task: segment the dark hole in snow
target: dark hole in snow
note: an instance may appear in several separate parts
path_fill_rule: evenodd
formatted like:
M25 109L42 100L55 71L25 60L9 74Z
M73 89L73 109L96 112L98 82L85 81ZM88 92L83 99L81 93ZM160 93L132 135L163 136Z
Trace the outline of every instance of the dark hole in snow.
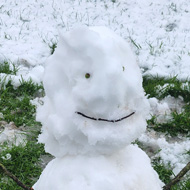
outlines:
M172 30L178 26L174 23L169 23L171 24L166 25L166 31L169 32L174 31Z

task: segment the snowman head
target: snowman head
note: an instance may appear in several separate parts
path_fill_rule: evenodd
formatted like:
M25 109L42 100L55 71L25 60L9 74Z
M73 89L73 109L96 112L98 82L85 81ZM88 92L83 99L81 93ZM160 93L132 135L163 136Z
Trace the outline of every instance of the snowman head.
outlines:
M42 133L39 137L39 141L45 144L46 151L57 157L61 157L67 154L73 155L76 154L109 154L122 148L131 143L145 131L146 125L146 118L149 108L142 86L142 77L138 66L128 44L121 38L105 27L94 27L90 28L82 27L69 32L61 37L57 48L55 52L48 61L46 67L43 81L46 94L44 101L44 105L38 108L37 113L37 120L42 121Z

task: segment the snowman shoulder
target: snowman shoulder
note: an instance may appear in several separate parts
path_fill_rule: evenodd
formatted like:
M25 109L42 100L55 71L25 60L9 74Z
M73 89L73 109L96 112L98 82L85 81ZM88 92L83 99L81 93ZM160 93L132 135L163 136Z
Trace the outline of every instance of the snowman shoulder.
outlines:
M136 161L138 161L139 164L142 160L143 164L144 162L149 163L150 163L150 159L146 153L140 148L137 146L139 145L133 144L130 145L125 147L125 148L120 152L124 154L124 158L127 159L131 159L135 162Z
M148 187L151 187L156 190L161 188L164 184L165 183L161 182L156 172L153 168L151 164L151 161L147 154L141 149L136 145L129 145L123 150L124 152L124 156L123 156L125 160L124 160L126 164L125 166L130 173L134 174L139 180L137 181L142 181L144 188L147 184L147 189L149 189Z

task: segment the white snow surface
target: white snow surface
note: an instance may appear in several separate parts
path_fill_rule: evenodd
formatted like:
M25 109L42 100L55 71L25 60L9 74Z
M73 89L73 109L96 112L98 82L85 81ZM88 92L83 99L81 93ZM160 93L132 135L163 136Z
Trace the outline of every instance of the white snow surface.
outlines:
M189 160L189 156L187 153L187 152L189 149L189 138L181 139L177 141L169 142L166 140L164 136L155 138L152 138L152 135L143 134L139 139L144 145L152 147L154 149L160 152L156 155L159 156L163 159L164 164L165 163L167 163L169 164L174 168L173 171L176 176L187 163L187 160Z

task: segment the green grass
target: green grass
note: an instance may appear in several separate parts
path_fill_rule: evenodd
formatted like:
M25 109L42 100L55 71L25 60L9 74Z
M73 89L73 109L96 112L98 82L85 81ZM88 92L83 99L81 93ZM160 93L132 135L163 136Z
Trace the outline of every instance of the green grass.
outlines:
M42 171L42 170L39 164L39 159L42 154L45 154L44 150L43 145L37 143L33 141L28 141L25 146L20 145L18 146L13 145L11 148L4 145L3 147L3 151L1 152L0 161L6 168L28 187L32 187L32 186L37 180ZM0 170L0 189L3 190L20 190L23 189L19 187L13 180L9 178ZM2 159L7 157L7 155L10 155L11 159Z
M171 188L173 189L170 190L190 190L190 179L186 179L188 180L184 180L178 184Z
M16 75L17 71L18 71L18 67L16 67L13 63L12 65L10 64L6 61L2 62L4 63L0 63L0 73L2 73Z
M149 121L148 119L148 127L156 131L165 133L172 136L176 136L180 134L187 135L189 136L190 130L190 81L179 81L176 77L167 79L166 78L152 77L148 76L150 77L145 76L143 79L143 86L148 97L149 98L155 97L160 100L168 96L171 96L175 98L182 97L185 103L185 105L183 108L183 112L178 114L175 110L171 115L171 119L165 123L159 123L158 124L157 119L154 115Z
M160 157L153 159L152 163L154 170L158 173L159 177L163 183L164 182L166 184L170 182L175 176L172 170L172 168L170 164L165 165ZM171 190L189 190L190 188L190 180L188 177L184 179L178 183L176 185L172 186Z
M158 173L160 180L166 184L169 183L174 176L171 166L168 164L166 167L163 163L160 157L158 158L153 159L152 163L154 170Z
M41 173L42 170L39 164L39 160L40 156L45 154L44 148L42 144L37 144L37 138L40 128L40 123L36 122L35 118L36 108L30 101L36 97L43 96L44 94L43 86L38 84L33 83L32 80L25 81L22 77L20 81L20 84L16 89L12 84L11 78L8 81L6 77L0 79L0 112L3 113L3 120L9 122L14 122L17 127L22 126L25 127L21 129L26 133L26 138L27 140L26 145L22 145L16 146L15 145L9 146L5 143L0 145L0 162L12 173L17 177L26 185L30 187L35 183ZM0 190L22 190L13 180L8 177L0 170ZM11 74L16 74L17 70L6 62L0 65L0 73ZM11 155L11 159L5 159L7 155Z
M57 43L55 43L51 42L53 43L49 44L50 51L51 55L52 55L57 47Z
M189 136L190 130L190 106L186 104L185 109L182 113L173 112L172 115L172 119L170 120L166 123L158 123L155 116L153 116L151 120L148 121L148 127L153 129L156 131L165 133L171 136L176 136L180 134L186 135Z
M44 91L42 85L34 84L31 80L27 81L22 80L19 87L15 89L12 84L10 79L7 84L3 86L0 90L0 112L3 113L4 119L5 121L10 122L14 122L16 126L27 125L33 125L38 123L35 120L35 114L36 110L35 106L30 103L30 100L36 97L36 95Z
M181 81L176 78L178 77L169 78L167 79L162 77L158 77L144 76L143 79L143 86L145 91L149 98L154 97L155 97L160 100L170 95L176 98L180 97L179 96L183 97L185 103L190 102L190 81L186 80L187 81Z
M0 78L0 112L3 113L4 120L8 122L14 122L17 127L18 127L22 125L29 125L29 126L37 124L35 120L35 114L36 110L35 106L30 103L30 100L36 97L36 96L43 95L43 86L34 83L30 80L26 81L22 78L21 77L20 84L16 89L12 84L12 83L11 79L7 80L6 81L6 77L2 78ZM0 66L0 73L11 74L16 74L17 70L13 63L12 68L8 62L3 62Z

